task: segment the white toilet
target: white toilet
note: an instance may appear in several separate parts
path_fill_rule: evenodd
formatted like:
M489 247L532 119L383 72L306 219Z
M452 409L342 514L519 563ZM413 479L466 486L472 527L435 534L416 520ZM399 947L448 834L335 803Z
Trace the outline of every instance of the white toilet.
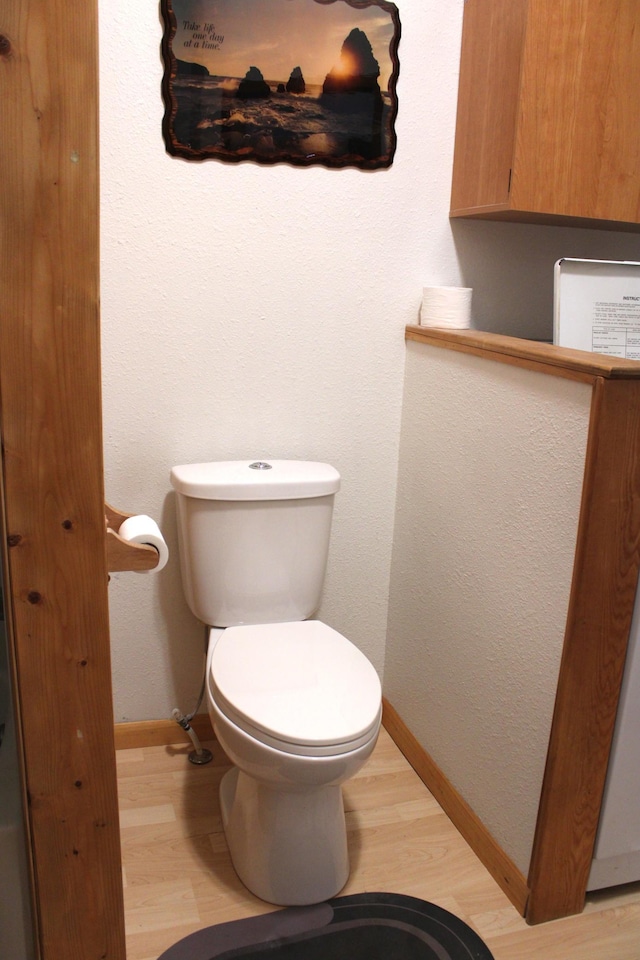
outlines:
M245 886L260 898L279 905L305 905L335 897L347 881L349 868L341 784L359 770L374 748L381 722L381 686L375 669L349 640L322 622L309 619L319 606L328 551L334 496L340 485L339 472L325 463L273 460L217 462L176 466L170 476L176 491L182 577L187 601L194 615L210 627L206 673L208 708L216 736L235 766L221 780L220 799L224 828L234 867Z

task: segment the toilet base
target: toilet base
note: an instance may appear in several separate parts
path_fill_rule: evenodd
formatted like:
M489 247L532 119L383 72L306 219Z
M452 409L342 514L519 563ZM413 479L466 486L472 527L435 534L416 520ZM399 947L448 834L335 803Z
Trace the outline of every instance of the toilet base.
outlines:
M284 906L305 905L321 902L336 895L348 880L349 870L344 809L340 785L288 789L277 789L253 778L234 767L223 776L220 787L220 797L223 825L234 868L244 885L258 897L268 902Z

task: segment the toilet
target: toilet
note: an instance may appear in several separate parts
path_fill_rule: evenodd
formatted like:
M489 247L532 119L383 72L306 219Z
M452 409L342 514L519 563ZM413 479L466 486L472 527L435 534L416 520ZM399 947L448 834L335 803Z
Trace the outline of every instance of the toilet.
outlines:
M221 779L220 802L224 830L234 867L243 884L260 899L283 906L314 904L335 896L348 880L349 866L341 784L358 772L375 747L381 721L381 685L376 671L359 649L340 633L313 617L319 606L328 552L334 497L340 486L339 472L326 463L284 460L195 463L172 468L170 480L176 492L181 571L185 596L193 614L208 627L206 690L208 709L216 737L234 766Z

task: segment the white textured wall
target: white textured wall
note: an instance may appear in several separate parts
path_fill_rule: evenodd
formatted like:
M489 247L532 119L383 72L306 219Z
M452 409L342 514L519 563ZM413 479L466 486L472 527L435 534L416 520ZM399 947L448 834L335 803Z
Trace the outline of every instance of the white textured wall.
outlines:
M550 336L553 261L562 255L640 258L637 237L521 225L449 223L448 215L463 0L398 0L402 27L397 156L390 170L370 172L183 161L166 155L161 135L161 24L156 3L139 0L100 0L102 308L106 495L117 508L152 514L162 525L175 556L158 576L116 574L110 586L116 719L163 718L176 703L190 710L198 687L200 634L182 599L168 471L176 462L261 456L318 458L332 462L342 474L322 617L352 638L382 671L384 651L404 357L403 327L416 319L423 284L473 284L477 327L523 335Z
M413 342L408 343L384 692L421 743L523 873L527 873L546 754L569 597L589 419L591 386Z

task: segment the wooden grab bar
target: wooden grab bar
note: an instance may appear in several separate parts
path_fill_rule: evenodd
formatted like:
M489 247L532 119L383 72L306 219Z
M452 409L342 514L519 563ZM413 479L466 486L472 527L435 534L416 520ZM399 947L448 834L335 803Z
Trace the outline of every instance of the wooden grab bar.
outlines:
M154 547L146 544L139 544L127 541L120 537L118 532L122 523L132 515L124 513L114 508L105 502L106 550L108 572L139 571L153 570L159 563L159 553Z

